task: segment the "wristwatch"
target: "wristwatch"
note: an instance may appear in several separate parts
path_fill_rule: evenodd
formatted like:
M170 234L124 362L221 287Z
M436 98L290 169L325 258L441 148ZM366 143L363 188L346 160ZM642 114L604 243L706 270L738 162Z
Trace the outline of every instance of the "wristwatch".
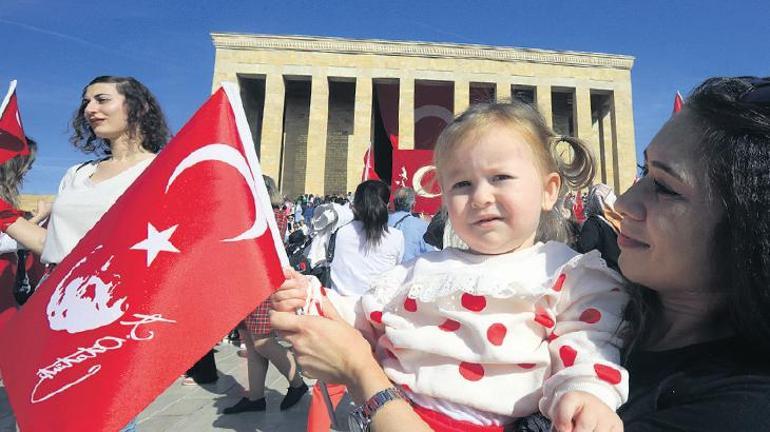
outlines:
M356 408L350 413L348 418L349 428L350 432L366 432L370 431L370 426L374 413L388 402L399 399L408 400L407 396L400 388L394 387L390 387L375 394L360 406Z

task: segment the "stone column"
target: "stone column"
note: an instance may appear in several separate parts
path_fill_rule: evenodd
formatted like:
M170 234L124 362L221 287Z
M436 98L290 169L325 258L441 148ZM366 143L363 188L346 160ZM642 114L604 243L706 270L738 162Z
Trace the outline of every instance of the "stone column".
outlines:
M320 195L324 194L326 155L327 125L328 121L329 89L327 74L314 74L312 78L307 145L307 155L305 173L305 192Z
M538 84L535 89L537 109L544 118L548 127L552 128L553 126L552 101L551 86L546 84Z
M283 142L283 119L285 96L285 87L283 75L279 73L271 73L266 76L265 98L262 131L260 150L260 162L263 173L274 178L279 186L282 183L279 174L284 175L287 173L280 173L281 159L281 150Z
M361 179L361 175L364 165L363 159L366 151L369 147L372 139L371 123L372 109L372 80L371 76L357 76L356 81L354 112L354 129L352 137L349 140L347 166L347 191L354 191Z
M636 172L636 151L634 137L634 129L630 78L617 88L616 88L612 98L612 118L613 144L616 149L616 156L614 159L614 170L619 186L615 192L619 195L629 188L633 183Z
M454 83L454 112L455 116L456 116L462 113L468 108L469 104L470 94L469 96L470 86L470 82L467 80L456 80Z
M595 182L600 181L600 151L598 139L597 135L593 129L591 105L590 89L585 87L576 87L574 95L573 112L576 136L585 142L588 146L593 154L595 172L598 174L595 178Z
M402 76L399 81L399 117L398 124L399 134L398 143L399 149L414 149L414 113L415 107L414 102L415 84L413 76Z
M599 121L600 125L600 138L603 143L602 154L602 158L603 163L602 170L604 174L604 182L618 192L619 186L618 180L615 174L615 155L617 146L613 139L613 129L611 112L609 108L602 111ZM609 103L611 106L613 96L609 96L610 101Z
M510 80L501 78L497 80L496 85L496 97L497 101L502 102L509 102L511 99L511 88L512 84Z

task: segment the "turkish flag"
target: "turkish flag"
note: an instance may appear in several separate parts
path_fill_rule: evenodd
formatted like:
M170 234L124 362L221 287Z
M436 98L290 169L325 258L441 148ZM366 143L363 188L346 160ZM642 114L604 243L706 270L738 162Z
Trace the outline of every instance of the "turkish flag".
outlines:
M408 187L415 190L416 196L415 211L420 213L435 214L441 206L440 187L435 177L435 168L433 164L433 150L402 150L394 149L393 156L392 187L394 191L401 187Z
M673 113L671 114L675 114L681 111L682 108L684 103L681 95L678 90L675 95L675 98L673 108Z
M0 366L15 415L22 431L116 431L125 425L271 293L283 280L282 263L288 264L277 229L237 89L230 83L211 97L64 260L56 268L20 311L14 314L0 332Z
M361 181L372 180L380 180L380 179L375 170L375 162L374 153L371 145L367 150L364 156L364 167L362 173Z
M0 164L18 155L25 155L29 154L29 148L24 133L19 111L16 93L16 80L10 82L9 89L0 106Z

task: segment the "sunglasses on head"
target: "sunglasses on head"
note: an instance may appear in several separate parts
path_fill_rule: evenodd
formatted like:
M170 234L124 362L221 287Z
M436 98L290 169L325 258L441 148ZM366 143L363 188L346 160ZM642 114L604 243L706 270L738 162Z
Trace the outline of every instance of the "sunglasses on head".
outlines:
M755 77L741 77L741 79L753 86L743 94L739 99L739 100L743 102L765 104L770 104L770 77L759 78Z

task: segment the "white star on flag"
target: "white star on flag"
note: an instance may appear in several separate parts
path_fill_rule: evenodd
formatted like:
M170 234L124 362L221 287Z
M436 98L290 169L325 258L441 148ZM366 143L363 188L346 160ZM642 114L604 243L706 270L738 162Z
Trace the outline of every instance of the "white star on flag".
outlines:
M149 267L157 256L162 251L181 253L170 241L170 239L178 225L175 225L165 230L159 232L151 223L148 223L148 231L147 238L129 248L135 250L145 250L147 253L147 267Z

